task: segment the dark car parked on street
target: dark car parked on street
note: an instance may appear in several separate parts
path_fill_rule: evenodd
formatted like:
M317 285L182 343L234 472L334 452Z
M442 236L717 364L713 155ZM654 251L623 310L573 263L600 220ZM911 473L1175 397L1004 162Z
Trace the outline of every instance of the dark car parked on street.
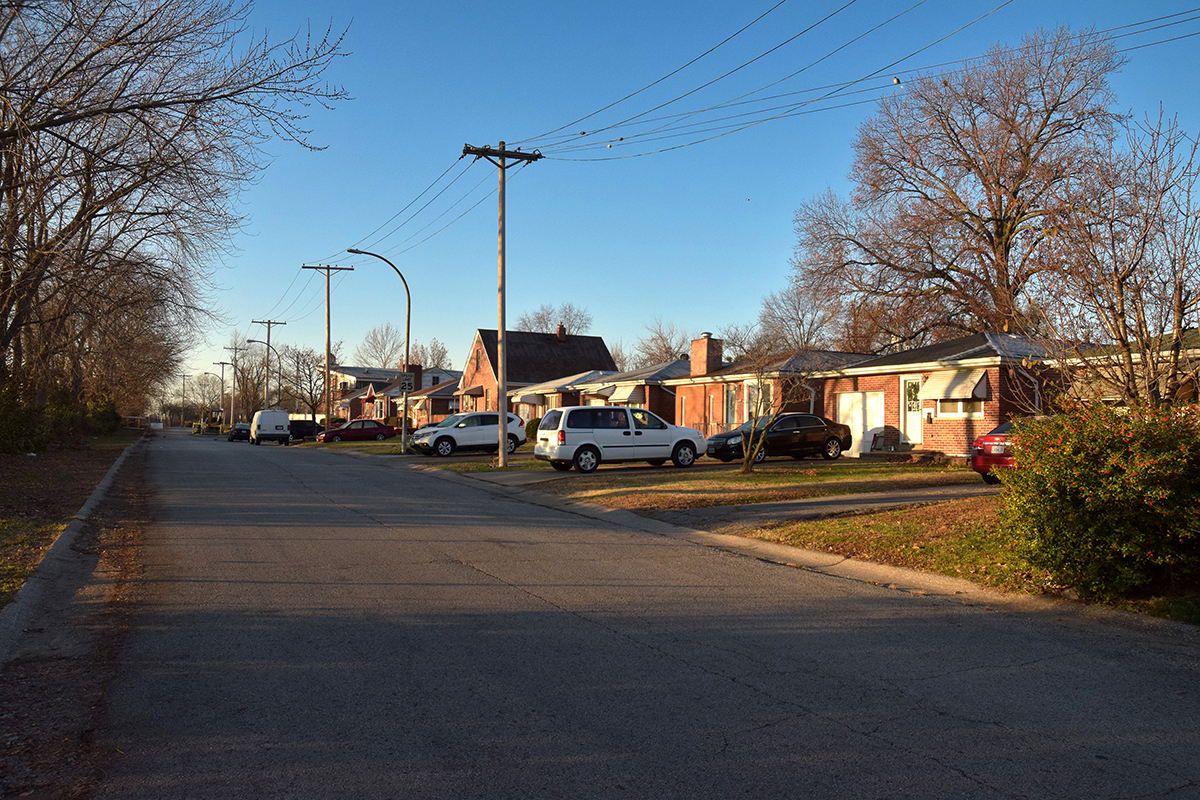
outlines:
M773 419L769 416L760 417L757 421L749 421L730 432L714 435L708 439L706 451L708 456L727 462L742 458L753 430L754 442L764 436L764 443L756 457L756 463L770 456L790 456L797 459L818 455L830 460L836 459L852 445L850 427L814 414L796 413L782 413ZM770 428L763 433L769 422Z
M250 441L251 425L248 423L235 423L229 430L227 436L227 441L236 441L240 440L245 441Z
M294 419L290 421L289 425L291 434L293 440L310 439L315 439L320 433L324 431L324 426L318 424L311 420Z

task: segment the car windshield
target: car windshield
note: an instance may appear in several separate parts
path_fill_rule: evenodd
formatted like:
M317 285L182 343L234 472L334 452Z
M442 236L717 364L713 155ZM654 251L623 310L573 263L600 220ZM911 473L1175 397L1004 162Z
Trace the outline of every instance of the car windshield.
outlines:
M447 417L438 423L433 427L442 428L447 428L452 427L465 418L468 415L462 414L455 414Z
M1014 422L1010 421L1002 424L990 431L985 435L997 435L1010 433L1014 427Z

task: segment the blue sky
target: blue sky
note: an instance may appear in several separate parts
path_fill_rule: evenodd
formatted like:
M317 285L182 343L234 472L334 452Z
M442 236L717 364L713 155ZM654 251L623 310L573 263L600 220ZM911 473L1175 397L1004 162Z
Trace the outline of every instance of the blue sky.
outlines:
M565 150L560 135L543 136L668 75L774 7L776 0L717 2L373 2L338 4L305 0L257 0L250 23L276 40L303 30L346 29L344 57L327 74L354 98L331 111L313 108L309 121L316 153L278 141L268 144L269 167L241 196L247 221L232 255L216 270L216 304L229 322L213 326L186 366L188 374L213 370L233 332L264 338L256 318L287 321L272 332L272 342L324 347L324 279L301 264L355 266L334 279L331 326L347 357L372 327L387 322L404 329L404 293L399 280L383 262L344 253L351 245L378 252L395 261L412 287L412 339L440 339L460 368L476 328L496 328L497 169L483 161L458 160L464 144L540 147L547 158L508 174L508 322L544 303L581 305L593 314L592 334L633 346L655 316L693 333L754 320L763 294L783 288L794 241L792 214L802 201L828 189L845 194L856 128L899 78L981 54L995 42L1014 44L1037 27L1114 28L1193 9L1187 2L1069 2L974 0L790 0L694 64L652 88L568 129L577 141L602 143L595 149ZM640 157L624 157L695 141L713 133L666 139L633 138L650 125L577 137L645 112L733 70L796 35L795 40L696 93L647 115L650 119L710 108L804 71L760 93L799 95L723 111L769 117L763 109L819 97L837 83L862 82L810 107L814 112L777 119L694 145ZM1162 106L1193 132L1200 130L1199 35L1132 51L1129 64L1113 80L1120 108L1141 116ZM1200 32L1200 19L1121 39L1121 46L1141 45ZM433 184L435 188L376 234L370 235Z

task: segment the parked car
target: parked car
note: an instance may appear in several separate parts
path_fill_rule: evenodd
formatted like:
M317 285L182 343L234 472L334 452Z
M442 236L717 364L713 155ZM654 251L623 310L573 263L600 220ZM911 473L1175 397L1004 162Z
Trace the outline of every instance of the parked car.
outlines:
M398 429L375 420L354 420L343 425L317 434L316 438L317 442L331 442L376 440L380 441L395 437L398 433Z
M227 441L236 441L240 440L249 441L250 437L251 425L248 423L236 423L229 428L227 436Z
M476 451L497 452L499 448L499 412L468 412L449 416L435 425L418 429L412 436L411 443L414 448L426 455L435 455L446 457L457 451ZM507 449L510 454L526 442L525 423L520 417L508 412Z
M318 424L312 420L296 419L290 420L290 429L293 440L310 439L315 439L319 433L325 430L324 426Z
M288 446L291 437L288 412L277 410L261 410L254 413L251 423L250 440L251 444L258 445L265 441L277 441L284 446Z
M574 466L579 472L590 473L602 463L644 461L656 466L664 464L669 457L678 468L691 466L704 444L704 437L698 430L669 424L645 409L620 406L579 406L554 409L546 413L539 426L534 451L535 458L547 461L557 470L565 471Z
M819 454L827 460L835 460L853 444L850 427L817 415L791 412L779 414L773 421L769 415L750 421L731 431L708 437L705 453L726 463L736 459L742 459L746 447L750 446L752 430L754 443L763 437L763 446L758 449L755 458L756 464L769 456L790 456L798 459ZM769 422L771 428L763 432Z
M987 433L976 438L971 446L970 457L972 469L980 474L985 483L996 485L1001 480L993 473L993 469L1013 468L1014 462L1011 434L1015 428L1013 421L1003 423Z

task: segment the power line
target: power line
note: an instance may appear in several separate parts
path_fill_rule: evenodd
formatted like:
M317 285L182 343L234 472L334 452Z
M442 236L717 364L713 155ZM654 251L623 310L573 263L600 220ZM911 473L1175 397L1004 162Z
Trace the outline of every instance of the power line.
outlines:
M514 142L510 144L522 145L533 139L540 139L568 128L572 128L585 121L636 96L665 81L709 55L751 27L784 4L788 0L781 0L746 25L720 42L676 69L645 86L597 110L566 124L547 132L528 139Z

